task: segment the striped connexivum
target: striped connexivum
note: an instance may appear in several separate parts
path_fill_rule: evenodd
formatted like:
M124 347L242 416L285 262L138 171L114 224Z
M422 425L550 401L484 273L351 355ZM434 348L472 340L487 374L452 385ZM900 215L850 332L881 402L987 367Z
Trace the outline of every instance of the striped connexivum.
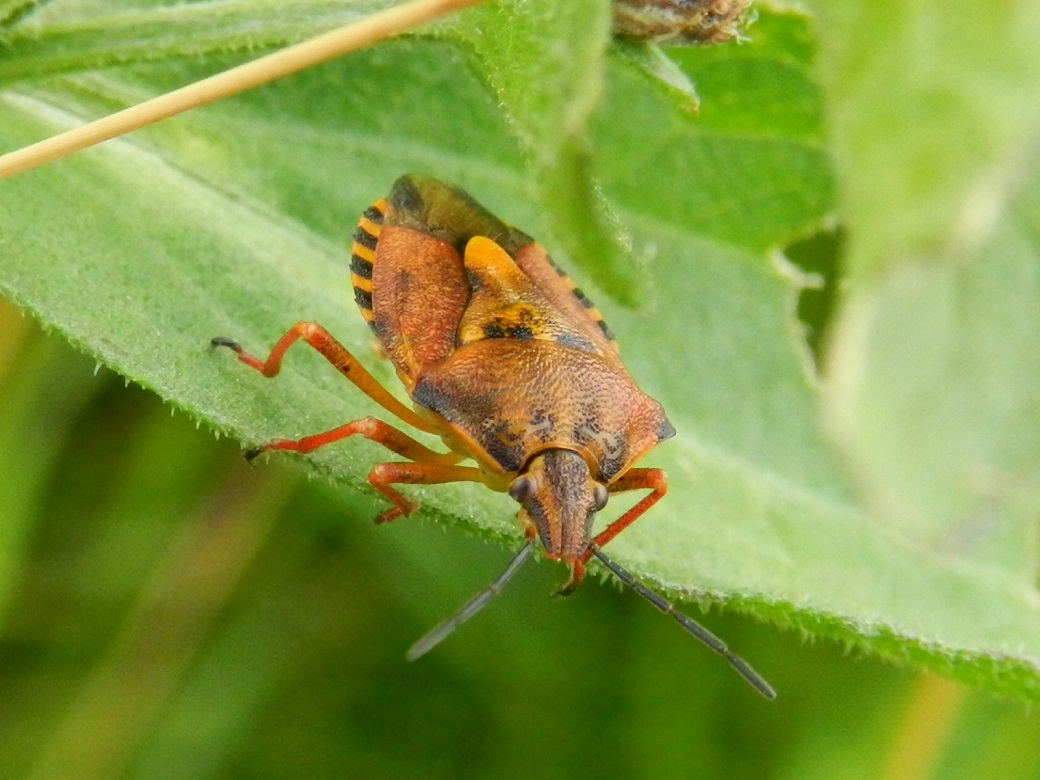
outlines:
M353 239L351 265L351 279L355 295L355 300L364 319L374 331L374 314L372 308L372 274L376 248L381 228L384 221L388 205L384 198L372 204L363 214L358 223Z

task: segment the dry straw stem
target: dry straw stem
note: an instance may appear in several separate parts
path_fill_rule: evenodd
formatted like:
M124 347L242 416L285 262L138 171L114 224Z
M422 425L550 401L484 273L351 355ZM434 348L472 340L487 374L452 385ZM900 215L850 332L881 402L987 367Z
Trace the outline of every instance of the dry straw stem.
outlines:
M452 11L476 4L479 0L414 0L257 59L26 147L0 156L0 179L25 171L101 142L141 128L191 109L223 99L305 69L379 41L405 32Z

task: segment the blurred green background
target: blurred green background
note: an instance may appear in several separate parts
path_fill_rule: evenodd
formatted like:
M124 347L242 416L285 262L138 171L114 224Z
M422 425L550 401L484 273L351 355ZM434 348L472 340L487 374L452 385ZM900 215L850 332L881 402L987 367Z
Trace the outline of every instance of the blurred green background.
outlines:
M752 663L780 691L777 703L763 701L725 664L632 594L593 580L567 601L549 598L567 571L544 562L526 567L485 612L418 664L404 661L408 646L501 571L512 550L429 520L407 519L377 529L371 521L382 506L366 494L322 481L288 457L246 465L239 447L95 363L0 300L0 778L572 778L1040 778L1040 719L1021 702L1004 700L741 617L684 606ZM722 241L751 246L763 263L776 242L805 238L787 257L830 283L800 300L809 346L818 351L835 299L833 234L816 233L835 211L829 164L834 149L855 240L888 244L892 213L917 214L922 192L895 186L904 174L914 184L917 147L953 150L936 165L920 175L939 202L960 197L973 162L1002 173L1026 122L1029 57L1014 58L1036 46L1024 1L997 13L931 2L881 8L864 2L819 5L827 57L813 65L816 38L807 20L764 10L751 44L677 55L706 100L698 121L612 64L613 105L654 122L617 122L620 111L599 116L599 136L636 151L597 162L646 234ZM181 180L206 183L232 206L267 207L341 250L347 203L396 171L426 169L502 185L514 183L521 156L504 126L539 98L516 73L513 103L468 79L453 56L400 41L352 59L348 68L329 67L191 119L155 127L141 148ZM178 30L161 14L127 26L126 2L39 4L49 19L4 39L3 77L42 103L101 112L182 80L211 29L204 18ZM126 279L136 280L151 237L138 235L139 212L117 206L164 203L169 194L128 174L115 189L81 157L93 208L53 208L74 189L57 177L4 200L11 214L29 214L0 233L0 261L18 244L55 246L51 276L41 282L39 250L20 255L25 300L68 291L100 308L87 283L109 286L116 313L155 306L124 291L98 259L123 242ZM192 314L198 301L170 299L136 346L153 361L130 375L148 380L177 365L202 364L209 331ZM302 38L323 5L288 16L279 3L226 3L242 19L217 32L211 52L234 52L226 36L281 23ZM173 242L233 233L226 216L197 208L204 224L172 221L163 232ZM128 320L69 332L98 355L125 347ZM255 327L288 324L252 296L218 312ZM939 591L909 594L924 611L976 615ZM861 604L848 631L864 640L890 617ZM824 599L794 576L785 592L802 596L807 627ZM956 132L969 108L997 127L966 142ZM521 130L554 129L559 106L538 106ZM160 56L164 40L170 69L92 69ZM1031 377L1008 329L992 338L1012 353L1015 380ZM179 404L213 378L177 374ZM735 291L739 313L770 307L748 287ZM645 197L649 168L666 194L674 182L685 198ZM0 20L15 21L36 6L0 0ZM747 450L767 444L787 458L775 432L763 425ZM10 112L11 138L36 133L34 121ZM923 90L903 74L941 74L939 92ZM40 84L40 64L84 77ZM929 633L878 646L912 653ZM715 331L714 355L730 362L728 332ZM792 341L785 309L779 327L752 331ZM746 396L700 391L754 407L759 384ZM204 269L227 248L218 241L193 268ZM250 252L236 273L267 273ZM468 33L498 54L482 22ZM722 569L738 573L747 560L718 556ZM570 96L572 72L559 71L557 87ZM76 27L69 5L99 23ZM173 325L187 348L167 351ZM699 408L714 436L716 407ZM736 279L758 278L758 266L748 262ZM275 44L246 36L243 51ZM198 3L176 6L177 14L207 10ZM188 254L158 253L174 267ZM963 35L948 46L950 18ZM494 56L482 67L500 77Z
M486 611L429 656L412 665L403 659L409 644L498 573L511 551L428 521L403 521L376 528L374 501L305 476L303 467L276 459L248 467L236 442L218 440L147 392L129 385L2 303L0 314L0 777L44 778L643 777L824 778L1040 778L1039 718L1020 703L998 699L730 615L692 611L765 674L781 693L775 704L760 699L727 666L630 593L592 581L567 601L547 597L567 572L544 562L528 567Z

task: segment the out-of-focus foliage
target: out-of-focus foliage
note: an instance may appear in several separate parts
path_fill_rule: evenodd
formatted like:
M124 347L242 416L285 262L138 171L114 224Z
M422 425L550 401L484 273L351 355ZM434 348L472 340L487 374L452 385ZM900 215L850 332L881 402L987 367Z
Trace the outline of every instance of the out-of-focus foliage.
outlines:
M975 4L922 1L879 11L866 1L821 7L819 18L764 7L747 43L719 48L613 53L605 3L504 0L461 14L419 37L397 40L0 184L0 291L74 345L167 401L130 388L5 307L0 325L0 775L47 777L569 776L592 771L620 776L889 777L1033 776L1036 723L1013 706L842 653L848 645L1021 698L1040 696L1040 600L1036 592L1040 453L1040 217L1034 143L1040 123L1037 6L1021 0L994 14ZM248 443L315 432L376 410L316 356L295 349L276 383L205 347L212 335L234 336L259 353L297 319L319 319L393 386L349 300L345 246L357 214L406 170L459 182L502 217L539 237L601 306L639 383L663 402L680 433L647 460L670 471L670 496L610 546L618 559L671 596L707 594L786 633L715 612L704 617L782 691L769 709L719 662L634 597L590 584L563 604L543 600L562 574L549 566L532 567L481 618L420 665L400 660L407 643L497 573L506 552L458 529L516 544L511 501L470 485L420 489L421 516L376 530L364 473L383 452L369 442L343 442L309 461L338 484L296 484L299 471L276 461L246 469L229 440L214 442L192 419ZM0 1L0 141L9 149L207 74L251 50L301 38L384 4L377 2L214 2L177 4L56 0L42 5Z
M761 700L720 662L629 593L590 584L565 601L548 598L566 572L547 563L528 568L481 616L427 658L410 665L402 657L409 644L503 566L506 550L421 519L377 528L371 523L377 504L275 464L249 468L235 443L214 438L150 394L132 387L4 306L0 310L0 399L0 492L3 623L0 629L0 776L44 778L256 778L429 777L565 778L592 772L607 777L881 778L914 767L909 776L1031 778L1040 756L1036 718L1020 705L888 666L831 643L805 643L801 636L712 611L700 617L756 662L782 693L774 704Z

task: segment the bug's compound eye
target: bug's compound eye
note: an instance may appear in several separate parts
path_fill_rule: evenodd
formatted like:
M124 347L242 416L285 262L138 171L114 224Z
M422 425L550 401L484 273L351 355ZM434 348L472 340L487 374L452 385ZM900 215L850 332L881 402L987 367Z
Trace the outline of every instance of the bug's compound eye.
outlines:
M522 476L516 479L509 488L508 493L510 497L518 503L523 504L533 496L535 489L534 481L530 477Z
M593 490L594 511L599 512L606 506L609 496L608 490L604 485L597 483Z

